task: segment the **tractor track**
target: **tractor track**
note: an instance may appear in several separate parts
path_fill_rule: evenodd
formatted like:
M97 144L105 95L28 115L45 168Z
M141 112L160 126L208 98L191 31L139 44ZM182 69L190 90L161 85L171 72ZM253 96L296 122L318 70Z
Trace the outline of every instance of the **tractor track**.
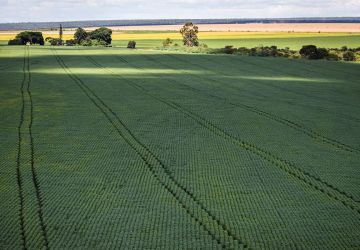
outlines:
M21 132L24 122L25 105L24 90L25 83L27 79L26 68L26 62L27 64L26 55L26 50L24 51L23 66L23 77L20 88L21 98L21 104L20 121L18 127L18 141L17 150L16 169L16 173L18 189L19 203L20 207L19 212L20 225L22 245L22 248L26 250L27 249L26 244L26 239L24 219L24 197L23 184L20 165L21 166L20 160L21 156L21 152L22 136Z
M38 213L40 222L40 226L42 230L42 234L44 242L45 249L49 249L49 244L47 234L46 226L44 220L43 211L43 207L40 184L39 181L37 173L35 167L34 155L35 153L34 144L34 140L32 132L33 121L34 117L33 106L33 102L31 90L31 80L30 61L29 48L28 51L27 64L28 80L27 89L27 93L29 97L30 105L30 122L28 128L29 135L30 139L31 164L31 166L32 180L35 188L36 197L38 206Z
M218 136L222 137L236 145L260 157L276 166L299 181L305 184L313 189L322 193L334 200L340 202L345 206L356 212L356 213L360 215L360 207L359 202L355 200L353 196L342 191L318 177L301 169L294 164L286 160L284 160L273 154L255 145L237 138L224 130L218 127L209 121L195 113L186 109L179 104L151 93L143 87L131 80L125 79L111 70L95 62L98 66L112 74L113 76L118 77L126 81L129 85L163 103L177 110L198 123L200 125L204 127L214 134ZM121 61L128 63L127 60L121 57ZM91 57L90 61L95 61ZM142 67L141 70L145 70Z
M238 249L236 248L246 249L250 247L234 234L226 225L221 222L189 191L174 178L168 169L154 153L149 148L136 138L130 130L112 109L91 89L87 85L87 84L74 74L70 70L61 57L57 55L56 50L53 50L55 57L59 64L68 75L78 86L96 107L103 113L106 118L112 125L118 133L124 140L137 154L142 160L156 181L172 196L191 218L203 228L212 238L220 246L224 249ZM91 57L87 57L89 61L94 63L97 67L101 67ZM142 86L138 85L135 88L142 91L146 91Z
M275 121L284 125L300 132L307 136L311 137L311 138L333 147L346 151L354 153L360 154L360 150L351 146L345 144L339 141L325 136L317 132L310 128L308 128L296 122L286 118L281 117L275 114L259 109L256 107L240 103L235 103L225 98L216 95L210 94L201 90L188 85L188 84L174 80L178 83L182 85L198 92L203 95L206 95L210 97L218 99L231 105L256 114L271 120ZM219 85L221 82L214 79L207 79L194 75L192 76L202 80L207 80L215 82ZM149 60L154 62L158 64L161 64L167 67L171 67L169 65L162 63L151 58L147 56L144 56ZM201 65L194 64L190 62L186 62L189 64L192 64L197 67ZM209 70L209 69L201 66L204 69Z
M22 245L22 249L28 249L27 244L28 246L29 241L27 238L25 226L25 196L26 190L24 190L22 166L26 164L21 162L21 158L23 154L22 146L26 151L26 147L29 147L30 155L30 163L29 161L31 172L31 181L35 190L36 204L37 208L36 213L39 219L40 226L44 249L49 249L46 227L43 217L43 207L40 186L35 166L34 157L34 141L32 132L33 118L33 103L31 89L31 80L32 82L30 67L30 52L28 47L25 47L23 66L23 74L24 74L20 89L22 106L21 104L20 120L18 128L18 150L16 164L16 171L19 196L19 203L20 207L19 211ZM29 143L24 146L23 130L27 130L27 135L29 138ZM24 112L29 108L29 113ZM24 120L30 120L27 122ZM26 123L28 123L27 128Z

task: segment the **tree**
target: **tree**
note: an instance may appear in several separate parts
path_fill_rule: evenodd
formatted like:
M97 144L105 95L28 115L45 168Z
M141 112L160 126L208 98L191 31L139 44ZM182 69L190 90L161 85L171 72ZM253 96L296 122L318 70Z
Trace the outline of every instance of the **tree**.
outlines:
M350 51L347 51L343 53L343 57L344 61L354 61L356 60L356 56L354 52Z
M59 34L59 38L62 42L63 35L63 31L62 26L60 23Z
M74 34L74 40L75 40L77 44L81 44L82 41L86 40L87 36L88 38L88 33L82 28L78 27L80 28L77 28Z
M136 42L134 41L129 41L127 47L127 48L134 49L135 49L136 45Z
M91 32L90 33L90 39L99 41L103 41L107 44L105 45L111 44L112 38L111 39L112 31L112 30L108 28L104 27L97 29Z
M183 44L187 46L198 46L199 44L197 35L198 31L198 26L195 25L191 22L187 22L189 23L185 23L183 27L180 30L180 32L183 38Z
M314 45L306 45L308 46L303 46L301 50L300 51L300 55L304 58L311 59L309 60L319 59L323 59L328 57L329 53L327 49L323 48L318 48Z
M18 44L19 43L23 45L28 44L26 43L35 44L44 45L44 39L42 33L43 32L35 32L29 31L25 31L16 35L16 38L13 40L18 40ZM16 42L12 42L10 43L14 43Z

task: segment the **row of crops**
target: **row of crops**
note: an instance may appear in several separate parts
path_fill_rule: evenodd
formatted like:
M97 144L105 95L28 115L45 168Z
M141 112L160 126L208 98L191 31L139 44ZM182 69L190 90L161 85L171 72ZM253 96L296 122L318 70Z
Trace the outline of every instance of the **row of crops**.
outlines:
M0 126L18 126L18 143L3 148L14 160L4 159L2 166L12 173L11 184L2 194L16 194L16 199L8 199L4 206L15 218L2 223L0 242L6 249L15 246L31 249L48 248L110 249L114 248L139 249L237 249L320 248L355 249L360 246L358 230L360 217L358 166L360 156L358 126L359 105L356 93L357 66L351 64L300 62L275 59L247 58L211 55L166 54L148 51L131 52L113 49L34 48L22 50L13 48L6 51L13 59L6 58L9 63L23 65L23 71L4 69L18 96L14 100L17 119L9 119Z

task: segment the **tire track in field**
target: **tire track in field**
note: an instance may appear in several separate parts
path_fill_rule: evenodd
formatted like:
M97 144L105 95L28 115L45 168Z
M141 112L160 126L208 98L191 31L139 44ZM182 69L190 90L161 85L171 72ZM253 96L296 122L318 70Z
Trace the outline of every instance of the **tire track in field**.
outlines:
M72 73L61 57L57 55L56 50L53 50L55 57L59 64L68 75L79 87L95 106L103 113L106 118L112 125L118 133L124 140L137 154L143 161L153 177L178 203L193 220L197 223L224 249L247 249L248 245L246 244L232 232L230 230L226 225L221 222L189 191L183 186L173 177L168 169L154 153L145 145L134 136L134 135L113 110L92 90L78 77ZM137 87L143 89L140 85Z
M46 228L43 216L43 209L40 186L35 167L34 156L34 141L32 133L33 115L33 103L31 89L31 80L32 82L30 67L30 52L28 47L25 47L23 65L23 74L24 74L20 89L22 102L20 122L18 128L18 150L16 164L16 171L19 194L19 198L20 208L19 212L22 243L22 249L28 249L32 243L36 243L29 240L27 233L32 234L37 230L33 228L27 232L25 220L33 221L33 218L27 218L26 214L28 209L29 215L27 216L34 216L38 217L42 240L44 249L49 249ZM31 190L26 190L25 178L27 165L30 165L30 172L31 179L29 188L33 187L35 191L35 201L36 211L32 210L35 209L31 205L31 201L25 199L31 199ZM24 157L27 161L26 155L28 150L30 156L29 158L29 162L20 160ZM26 134L26 138L22 136ZM32 211L35 214L31 214Z
M178 81L173 80L185 86L188 86L190 89L195 90L201 94L216 98L220 100L228 103L232 105L243 109L250 112L254 113L282 124L293 129L298 131L311 138L333 147L346 151L354 153L360 154L360 150L337 140L323 135L316 131L292 120L279 116L273 113L267 112L256 107L240 103L235 103L225 98L212 94L203 91ZM199 67L208 71L210 69L200 65L196 64L183 59L179 59L173 55L165 54L168 56L176 59L188 64L192 64L194 66ZM195 75L191 76L203 80L211 81L218 84L222 84L222 82L215 79L205 78ZM167 64L162 63L146 55L144 57L148 58L149 60L162 65L173 68Z
M29 49L26 50L28 50L27 63L28 81L27 88L27 93L29 98L30 108L30 122L28 126L28 131L30 140L31 166L32 180L34 185L38 208L38 214L40 222L40 226L42 230L42 234L44 242L44 245L45 249L49 249L49 244L47 234L46 227L43 216L43 205L42 201L40 185L36 170L35 168L34 155L35 150L34 149L34 140L32 132L32 128L34 116L33 107L33 102L31 90L31 81L30 60L30 56Z
M360 122L360 119L347 114L341 114L323 107L316 107L317 109L331 113L341 116L346 119L348 119L356 122ZM183 62L187 64L191 64L195 66L203 69L208 71L211 70L211 71L214 69L211 69L184 59L180 59L177 57L171 54L164 54L164 55ZM254 66L256 66L256 64L241 60L234 59L235 56L230 56L228 57L232 59L235 61ZM285 103L290 103L288 104L306 107L308 108L310 106L300 104L298 103L290 102L286 101ZM238 86L232 86L230 85L226 86L235 90L239 90L240 89L236 87ZM205 60L214 64L215 62L212 60L205 57L203 57L204 59ZM275 72L279 72L272 69L268 68L270 71ZM226 76L228 75L221 73L220 72L221 75ZM217 81L214 79L208 80L213 81ZM287 73L288 77L292 75Z
M333 113L337 115L339 115L347 119L349 119L356 122L360 122L360 119L356 117L354 117L350 115L344 114L340 114L331 110L327 109L323 107L318 107L316 108L327 112ZM230 58L237 62L242 62L242 63L258 67L260 65L246 61L239 59L240 60L235 59L235 56L229 56L229 58ZM191 64L197 67L199 67L205 70L212 70L212 69L204 67L204 66L197 64L191 62L183 59L179 59L179 60L185 62L183 63ZM178 58L173 55L169 54L165 54L166 56L171 57L177 60ZM205 57L204 57L206 61L213 63L217 63L212 60ZM269 68L268 68L270 71L278 73L279 72L273 69ZM227 86L235 89L239 89L234 86ZM285 75L292 76L291 74L287 73ZM226 76L225 74L221 73L221 75ZM294 103L291 103L291 101L290 104L295 105ZM302 105L300 104L296 104L297 105ZM301 106L305 106L305 107L307 106L303 105ZM289 103L289 102L285 102L288 103Z
M20 225L22 245L22 248L26 250L27 249L26 244L26 238L24 220L24 197L23 184L20 166L21 150L22 139L22 135L21 133L24 122L25 104L24 93L24 89L25 83L27 79L26 68L26 50L24 50L23 65L22 72L23 70L23 77L20 88L21 98L21 104L20 121L18 127L18 143L17 150L16 169L16 173L18 189L19 203L20 207L19 212Z
M258 156L276 166L291 176L315 190L320 192L332 199L340 202L345 206L356 212L360 215L360 207L359 202L355 200L353 196L342 191L318 177L301 169L294 164L275 155L255 145L237 138L199 115L183 107L179 104L161 97L152 93L132 80L123 78L121 75L117 74L111 70L96 63L100 67L107 71L113 75L122 79L129 83L129 85L151 97L177 110L200 125L207 129L214 134L223 138L245 150L246 150ZM123 57L121 60L128 63ZM94 61L94 58L89 60ZM141 70L145 70L142 67Z

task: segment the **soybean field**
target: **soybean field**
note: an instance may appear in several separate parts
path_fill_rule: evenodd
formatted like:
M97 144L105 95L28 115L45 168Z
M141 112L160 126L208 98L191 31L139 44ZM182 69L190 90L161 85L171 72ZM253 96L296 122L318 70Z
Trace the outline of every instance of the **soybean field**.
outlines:
M0 46L0 249L360 249L360 64L354 63L200 54L190 54L149 50L128 50L120 48L106 48L14 46Z

